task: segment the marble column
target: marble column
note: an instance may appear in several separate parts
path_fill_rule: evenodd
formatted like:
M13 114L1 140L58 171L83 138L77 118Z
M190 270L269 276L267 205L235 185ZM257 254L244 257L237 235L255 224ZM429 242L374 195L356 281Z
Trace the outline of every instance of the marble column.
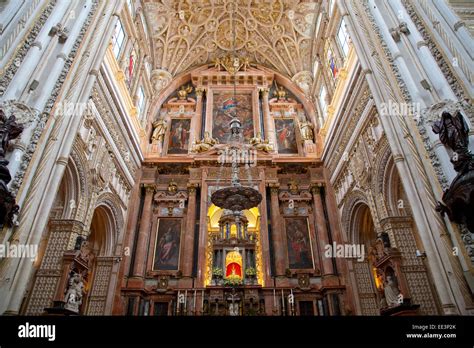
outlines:
M196 97L197 95L196 102L195 115L192 119L191 123L191 135L190 142L197 140L195 141L201 140L202 115L202 111L203 107L202 103L204 90L203 88L196 88Z
M181 258L182 262L181 266L184 278L188 278L186 280L191 280L193 267L194 236L195 232L196 214L196 184L188 184L188 205L186 219L186 228L184 238L184 243L183 254Z
M274 247L274 256L275 268L276 276L284 276L286 269L286 258L285 256L287 253L285 249L284 237L279 209L279 197L278 199L279 185L271 185L271 216L272 236Z
M146 191L140 225L137 244L135 251L135 256L133 272L133 276L136 277L143 278L145 275L146 262L146 258L150 233L151 220L153 200L154 189L154 185L149 185L144 185Z
M264 135L265 139L268 139L271 144L273 144L275 151L276 149L276 143L275 126L272 118L270 114L269 101L269 88L263 88L259 91L261 91L262 97L262 106L264 125L264 129L265 133Z
M311 189L313 196L314 212L316 227L316 231L318 239L319 252L321 256L322 260L322 276L333 275L334 273L332 258L326 257L325 254L325 246L329 244L328 232L327 230L326 223L321 195L321 186L313 186Z

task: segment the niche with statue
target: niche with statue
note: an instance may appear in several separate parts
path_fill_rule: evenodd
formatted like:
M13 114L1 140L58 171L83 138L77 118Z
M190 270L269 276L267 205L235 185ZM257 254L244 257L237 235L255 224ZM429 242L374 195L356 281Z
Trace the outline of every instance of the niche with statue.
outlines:
M380 314L386 316L402 316L417 315L420 305L412 303L407 283L401 268L402 257L400 251L396 248L391 247L390 241L387 233L383 232L372 245L369 250L369 260L372 268L380 302Z

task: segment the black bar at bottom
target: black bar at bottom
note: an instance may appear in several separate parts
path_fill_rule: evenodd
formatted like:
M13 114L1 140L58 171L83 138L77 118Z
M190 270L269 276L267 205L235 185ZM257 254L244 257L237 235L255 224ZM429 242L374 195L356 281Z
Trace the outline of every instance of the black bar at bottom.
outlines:
M297 344L334 344L365 345L372 344L380 346L395 344L426 345L431 347L441 345L457 346L461 345L472 347L474 322L473 317L450 316L446 317L117 317L16 317L2 316L0 320L0 346L3 348L18 344L25 345L46 346L54 343L63 345L78 344L123 344L134 346L146 344L184 344L192 346L199 344L211 345L242 344L280 344L295 346ZM54 325L54 341L51 334L52 327L34 325ZM41 334L45 337L32 337Z

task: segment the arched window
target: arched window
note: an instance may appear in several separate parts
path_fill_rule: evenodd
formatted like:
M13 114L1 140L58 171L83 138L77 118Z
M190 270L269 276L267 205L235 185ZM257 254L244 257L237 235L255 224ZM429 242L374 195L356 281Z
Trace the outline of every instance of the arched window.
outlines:
M112 38L112 47L114 54L115 58L118 59L120 55L123 45L125 41L125 32L122 24L120 20L118 20L117 24L116 24Z
M134 75L135 68L137 59L137 55L134 47L130 51L128 59L126 72L127 84L130 90L131 86L132 88L132 83Z
M138 117L140 121L144 121L143 120L145 114L146 98L143 86L141 86L138 88L137 97L137 103L136 105L138 113Z
M334 54L330 45L328 45L326 57L327 57L327 61L328 67L330 71L330 74L333 80L336 80L339 70L337 64L336 56Z
M337 34L337 40L340 47L341 53L342 56L344 60L346 59L349 52L349 47L351 39L350 38L344 18L341 21Z
M319 104L321 109L322 117L322 123L326 120L327 114L327 107L328 109L327 100L327 90L325 86L323 85L322 84L319 94Z

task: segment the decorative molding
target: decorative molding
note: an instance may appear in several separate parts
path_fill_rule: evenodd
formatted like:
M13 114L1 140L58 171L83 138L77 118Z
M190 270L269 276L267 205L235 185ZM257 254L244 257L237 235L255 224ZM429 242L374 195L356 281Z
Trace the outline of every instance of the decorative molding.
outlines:
M278 0L270 2L252 1L238 4L235 15L236 45L238 56L247 57L259 64L274 68L290 78L301 71L312 71L313 65L312 44L317 17L322 7L318 2L291 1ZM152 33L154 44L154 60L160 67L175 76L193 67L213 62L217 58L223 56L232 51L232 38L227 35L232 25L230 18L234 7L232 2L217 2L206 0L199 6L195 6L190 2L179 2L157 1L144 3L144 13Z
M98 0L94 0L94 2L70 52L58 79L45 106L33 131L27 151L23 154L20 167L11 183L11 189L14 194L16 194L20 187L27 168L35 151L40 137L49 117L53 117L51 112L56 102L62 87L65 81L69 71L76 56L85 34L87 31L98 6ZM3 94L0 87L0 96ZM56 0L51 3L56 3Z
M18 45L20 48L14 57L6 64L6 68L0 70L0 75L2 76L0 79L0 97L3 96L7 88L12 80L18 69L21 65L27 53L31 47L35 45L35 41L39 33L43 27L50 15L58 0L51 0L45 8L32 28L26 37L23 43ZM6 51L8 50L8 46L4 46L2 49L2 57L4 56Z

